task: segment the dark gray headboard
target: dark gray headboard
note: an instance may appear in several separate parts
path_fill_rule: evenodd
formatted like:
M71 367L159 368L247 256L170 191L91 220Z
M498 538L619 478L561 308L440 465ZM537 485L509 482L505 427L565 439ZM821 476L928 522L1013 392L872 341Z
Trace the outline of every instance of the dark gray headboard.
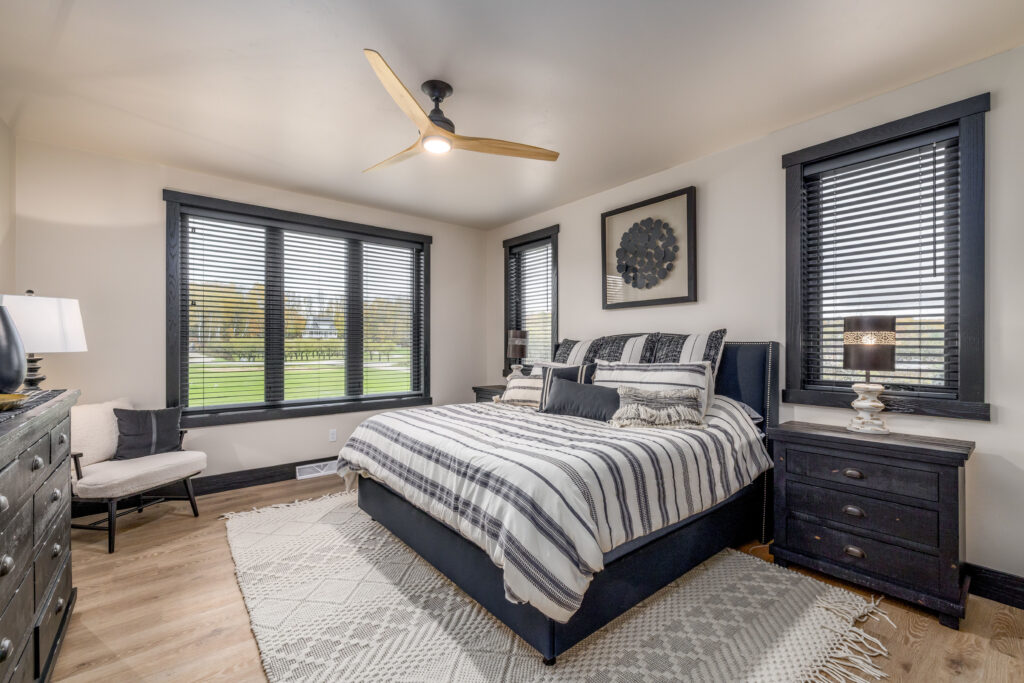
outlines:
M780 354L780 342L734 342L726 341L717 374L715 392L742 402L753 408L765 418L764 427L777 426L779 418L779 398L780 394L778 366Z

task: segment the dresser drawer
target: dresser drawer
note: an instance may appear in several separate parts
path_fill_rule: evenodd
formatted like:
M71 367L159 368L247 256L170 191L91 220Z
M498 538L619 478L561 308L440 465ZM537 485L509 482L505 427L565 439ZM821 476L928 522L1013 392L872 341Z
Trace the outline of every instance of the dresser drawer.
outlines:
M48 433L24 451L0 473L0 528L7 524L17 511L23 501L31 497L31 493L43 480L47 474L50 454Z
M69 460L65 460L34 494L34 510L35 514L34 531L34 538L37 543L43 538L56 516L62 509L70 497L70 469Z
M934 472L860 460L850 457L829 455L785 448L786 471L797 475L890 493L903 495L930 501L938 501L939 476Z
M57 426L50 430L49 434L50 446L50 462L55 464L59 462L70 453L70 417L65 417Z
M902 504L894 503L821 487L811 486L792 481L786 483L786 494L787 508L791 511L815 516L824 519L865 529L934 547L939 545L939 516L937 512Z
M23 646L20 654L7 682L8 683L29 683L35 680L34 671L34 645L30 642L26 642Z
M33 524L32 520L33 508L31 502L25 502L13 520L0 535L0 606L6 605L30 566L33 546Z
M939 576L938 561L936 557L897 546L796 519L787 519L787 548L817 557L861 571L868 572L913 586L936 586Z
M46 663L64 617L64 613L69 603L71 590L71 570L70 557L64 561L59 570L59 577L55 582L52 592L48 595L39 615L35 631L35 661L37 670L42 671Z
M35 594L36 604L41 604L53 578L70 550L70 505L65 505L64 510L58 514L55 521L35 558L34 564L35 580Z
M4 680L17 663L18 650L24 641L24 637L32 622L33 608L33 593L32 589L33 579L32 572L27 572L13 597L0 616L0 680Z

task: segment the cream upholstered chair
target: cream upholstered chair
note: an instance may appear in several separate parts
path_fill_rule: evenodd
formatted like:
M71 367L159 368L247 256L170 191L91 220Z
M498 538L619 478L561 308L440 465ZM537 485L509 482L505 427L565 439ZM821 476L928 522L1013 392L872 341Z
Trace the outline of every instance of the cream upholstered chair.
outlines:
M107 504L107 518L88 524L72 524L72 528L108 531L108 553L115 552L116 517L168 500L189 500L194 516L198 517L198 510L192 485L191 478L206 468L207 455L199 451L180 450L121 460L113 460L118 442L118 429L114 408L132 408L127 400L120 399L108 402L75 406L71 408L71 447L75 470L72 486L75 499L88 502L101 501ZM183 482L186 496L146 496L145 493L179 481ZM138 505L118 513L117 508L119 500L138 496ZM185 433L182 429L179 438L179 450Z

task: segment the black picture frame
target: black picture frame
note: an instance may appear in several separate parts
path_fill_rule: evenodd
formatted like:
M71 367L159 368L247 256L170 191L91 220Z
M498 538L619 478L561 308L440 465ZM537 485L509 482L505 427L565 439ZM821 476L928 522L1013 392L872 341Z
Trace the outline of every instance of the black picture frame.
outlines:
M601 213L602 306L603 309L615 309L694 302L698 301L697 294L696 223L696 186L689 186L675 191ZM686 294L682 296L658 297L656 289L652 289L652 298L632 301L609 302L608 293L608 272L607 261L609 249L615 249L615 245L609 245L608 222L609 218L644 207L653 206L682 196L686 196L685 220L686 226L685 231L686 237L685 260L687 268L686 278L687 282Z

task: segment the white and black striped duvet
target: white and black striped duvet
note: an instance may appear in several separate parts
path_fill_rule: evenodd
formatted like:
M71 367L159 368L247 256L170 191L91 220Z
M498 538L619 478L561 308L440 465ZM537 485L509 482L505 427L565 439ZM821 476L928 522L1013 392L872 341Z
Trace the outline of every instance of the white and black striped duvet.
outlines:
M772 465L756 430L737 402L717 396L706 416L707 429L619 429L597 421L542 413L526 408L484 403L422 408L387 413L368 418L355 431L339 455L339 472L357 471L382 482L486 551L503 572L507 597L514 602L527 602L556 621L565 622L578 608L594 572L602 570L604 552L702 511L734 494Z

